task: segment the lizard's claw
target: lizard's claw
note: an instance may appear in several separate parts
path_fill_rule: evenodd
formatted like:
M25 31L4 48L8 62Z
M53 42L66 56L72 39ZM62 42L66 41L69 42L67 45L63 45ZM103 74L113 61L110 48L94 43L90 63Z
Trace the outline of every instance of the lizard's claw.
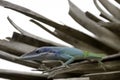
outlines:
M59 67L63 68L70 68L68 65L64 64L61 66Z
M51 71L49 74L48 79L53 77L56 76L52 74L52 70L54 73L54 70L65 68L70 68L68 65L64 64L61 66L53 68L49 71Z
M51 71L63 68L70 68L68 65L64 64L61 66L52 68L51 70L50 68L48 72L52 72Z

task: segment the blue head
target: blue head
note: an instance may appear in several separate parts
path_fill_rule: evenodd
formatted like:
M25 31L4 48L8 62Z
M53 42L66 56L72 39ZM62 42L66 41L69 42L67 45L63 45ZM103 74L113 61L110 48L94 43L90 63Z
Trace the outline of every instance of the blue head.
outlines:
M23 55L19 58L25 60L43 60L48 59L46 60L50 59L53 59L52 56L53 58L55 54L52 52L50 48L46 47L41 47L43 48L38 48L31 52Z

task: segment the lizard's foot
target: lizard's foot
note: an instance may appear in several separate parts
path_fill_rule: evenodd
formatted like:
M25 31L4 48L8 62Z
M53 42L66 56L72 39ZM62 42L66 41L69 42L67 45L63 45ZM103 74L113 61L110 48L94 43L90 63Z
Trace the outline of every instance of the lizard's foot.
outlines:
M63 68L70 68L68 65L64 64L62 66L56 67L53 68L48 71L51 72L51 71Z
M41 71L42 73L40 74L44 74L47 73L51 71L51 69L43 70L45 69L37 68L39 69L34 69L31 71Z
M106 70L106 69L104 65L101 61L98 61L98 62L103 69L105 72Z
M68 65L64 64L61 66L52 68L50 72L49 70L49 74L48 79L51 78L52 78L56 75L52 74L54 73L54 69L55 70L61 69L60 70L63 68L70 68Z
M61 69L60 70L64 68L70 68L68 65L64 64L61 66L52 68L51 70L50 68L48 79L51 78L52 78L56 75L53 74L55 70Z
M50 68L45 65L46 64L41 64L40 67L37 68L32 70L33 71L42 71L42 74L46 73L50 71Z
M61 66L59 67L63 68L70 68L68 65L64 64Z

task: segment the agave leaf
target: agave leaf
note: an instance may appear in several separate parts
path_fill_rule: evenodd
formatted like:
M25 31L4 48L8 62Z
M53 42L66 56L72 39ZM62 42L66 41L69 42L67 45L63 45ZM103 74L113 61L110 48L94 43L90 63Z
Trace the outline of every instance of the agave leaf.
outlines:
M104 14L104 18L105 17L109 20L116 23L120 23L120 21L114 17L105 12L102 8L98 5L97 0L93 0L96 7L101 13L103 16Z
M120 20L120 9L118 8L113 4L107 0L99 0L99 3L100 1L102 5L112 14L115 18Z
M92 20L96 22L100 22L103 21L91 13L87 11L86 13L85 11L85 15Z
M120 4L120 0L114 0L117 2Z
M117 36L107 29L99 25L95 22L86 17L86 16L83 11L82 11L70 1L69 0L70 8L69 13L72 18L81 25L96 35L96 38L99 42L100 41L105 44L111 47L120 51L120 46L117 45L120 44L120 39L117 37L119 36Z
M57 46L64 46L64 45L54 42L53 42L49 40L47 40L32 34L24 30L18 26L8 17L7 18L8 20L13 26L14 27L24 35L28 36L29 37L42 41L46 43L51 44Z

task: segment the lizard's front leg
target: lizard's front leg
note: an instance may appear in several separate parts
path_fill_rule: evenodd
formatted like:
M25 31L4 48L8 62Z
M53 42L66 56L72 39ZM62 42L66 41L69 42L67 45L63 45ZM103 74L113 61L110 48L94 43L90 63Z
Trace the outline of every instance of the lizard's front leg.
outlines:
M71 58L64 63L63 63L61 67L65 67L69 68L68 64L72 63L75 59L73 58L75 57L71 57Z
M68 64L72 63L75 59L73 58L75 57L72 57L64 63L62 60L61 63L62 65L58 67L52 68L51 71L62 68L66 67L64 68L69 68Z

